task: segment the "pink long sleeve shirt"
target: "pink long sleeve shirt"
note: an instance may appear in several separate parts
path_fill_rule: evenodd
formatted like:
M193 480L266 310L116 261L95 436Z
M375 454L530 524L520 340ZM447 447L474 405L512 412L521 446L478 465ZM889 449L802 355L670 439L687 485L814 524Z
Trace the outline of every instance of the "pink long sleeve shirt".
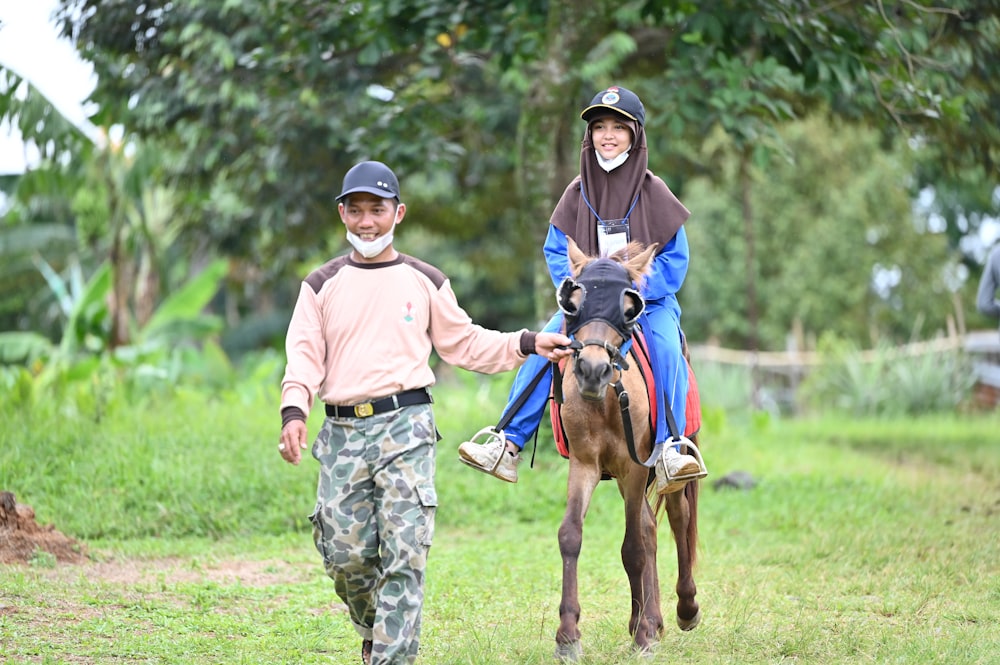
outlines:
M490 374L515 369L534 349L535 333L524 330L507 334L477 326L459 305L447 277L436 267L401 253L392 261L374 264L356 263L347 255L335 258L310 274L302 284L286 337L287 364L281 387L281 410L294 406L307 418L317 395L323 403L339 405L358 404L404 391L433 385L436 380L428 361L433 348L446 363L474 371Z

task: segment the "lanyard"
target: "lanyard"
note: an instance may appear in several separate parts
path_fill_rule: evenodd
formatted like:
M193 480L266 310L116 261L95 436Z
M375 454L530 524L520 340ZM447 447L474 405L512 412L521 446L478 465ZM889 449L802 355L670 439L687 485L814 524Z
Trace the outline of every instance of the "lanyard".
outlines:
M580 184L582 198L587 206L597 219L599 223L605 223L606 221L596 211L589 201L585 193L582 178ZM638 201L641 191L636 193L637 194L623 220L623 222L627 225L630 215Z

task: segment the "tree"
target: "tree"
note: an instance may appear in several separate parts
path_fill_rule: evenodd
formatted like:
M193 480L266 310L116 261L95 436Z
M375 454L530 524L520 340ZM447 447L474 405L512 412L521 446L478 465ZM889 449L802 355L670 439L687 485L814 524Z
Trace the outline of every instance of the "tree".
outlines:
M906 147L886 152L876 131L839 122L822 113L789 125L781 132L790 158L772 160L751 170L751 197L758 221L753 269L760 292L760 339L763 349L783 350L796 322L814 340L826 332L865 347L884 341L898 342L945 329L953 307L948 269L956 262L943 235L930 233L915 224L907 182L912 173L912 151ZM697 307L685 306L684 323L689 337L698 340L713 338L733 347L746 348L750 334L745 300L738 281L720 279L720 274L740 273L746 252L740 198L724 193L741 191L734 183L740 178L740 156L733 154L726 159L719 179L700 178L689 183L687 201L699 211L699 221L689 226L689 240L699 249L681 296L682 304L697 303Z
M594 91L615 80L640 90L649 107L652 166L681 191L686 179L718 169L718 162L699 162L701 142L719 126L747 158L756 157L785 120L822 106L837 116L875 124L888 137L912 134L937 147L941 165L993 169L998 142L995 82L987 69L997 51L998 0L821 3L804 0L608 1L501 2L497 0L332 3L315 0L224 1L62 0L61 23L99 75L97 124L120 124L159 145L181 192L188 237L202 237L225 254L259 261L263 280L294 270L303 258L339 246L331 206L343 170L359 158L379 158L392 163L407 182L426 183L434 217L413 218L429 228L475 238L492 229L512 229L495 248L518 257L519 281L528 278L524 257L538 255L537 242L556 195L576 166L574 115ZM511 269L510 261L494 260L491 264Z
M706 126L721 121L728 130L749 135L818 103L829 103L836 114L889 118L900 128L917 127L947 139L962 112L992 119L992 54L996 52L996 1L960 2L944 8L931 2L845 3L711 0L703 3L593 0L582 4L565 0L543 3L484 0L456 4L439 1L332 3L317 0L226 3L204 0L183 2L62 0L62 23L98 72L98 124L124 123L140 135L171 139L180 171L207 192L210 213L218 218L207 228L223 248L236 250L278 231L295 244L314 241L317 221L329 218L329 199L347 165L362 157L382 157L407 173L453 169L467 159L469 130L504 133L510 125L483 109L505 109L522 120L519 143L537 158L518 163L526 194L534 195L539 172L551 198L572 170L560 161L573 153L563 126L586 97L613 77L645 82L653 109L673 109L671 139L704 136ZM967 141L968 151L981 150L982 142ZM967 93L973 82L982 95ZM946 158L966 159L960 150Z

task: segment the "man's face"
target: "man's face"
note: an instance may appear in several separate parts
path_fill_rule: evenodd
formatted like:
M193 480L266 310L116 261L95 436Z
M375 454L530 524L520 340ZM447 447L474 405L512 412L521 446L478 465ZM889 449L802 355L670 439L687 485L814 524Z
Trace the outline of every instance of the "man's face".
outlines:
M632 140L631 129L619 117L612 115L607 115L594 120L591 124L591 139L596 150L605 160L611 160L626 151L630 147Z
M401 203L397 205L395 200L380 197L372 194L362 192L351 194L338 205L338 210L342 220L348 230L367 242L391 232L395 224L402 220L405 210L405 205Z

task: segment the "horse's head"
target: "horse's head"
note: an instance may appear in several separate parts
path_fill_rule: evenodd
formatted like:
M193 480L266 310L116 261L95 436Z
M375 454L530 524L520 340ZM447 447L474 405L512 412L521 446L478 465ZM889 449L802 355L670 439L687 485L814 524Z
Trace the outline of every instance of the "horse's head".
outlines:
M644 248L641 243L632 242L622 249L607 257L598 258L585 255L573 240L569 238L568 253L573 277L565 279L557 290L557 299L566 321L566 334L574 338L573 368L581 396L585 399L596 401L604 399L607 387L613 379L615 371L628 367L619 349L631 336L635 324L645 305L644 300L632 284L639 284L649 268L658 245L654 244Z

